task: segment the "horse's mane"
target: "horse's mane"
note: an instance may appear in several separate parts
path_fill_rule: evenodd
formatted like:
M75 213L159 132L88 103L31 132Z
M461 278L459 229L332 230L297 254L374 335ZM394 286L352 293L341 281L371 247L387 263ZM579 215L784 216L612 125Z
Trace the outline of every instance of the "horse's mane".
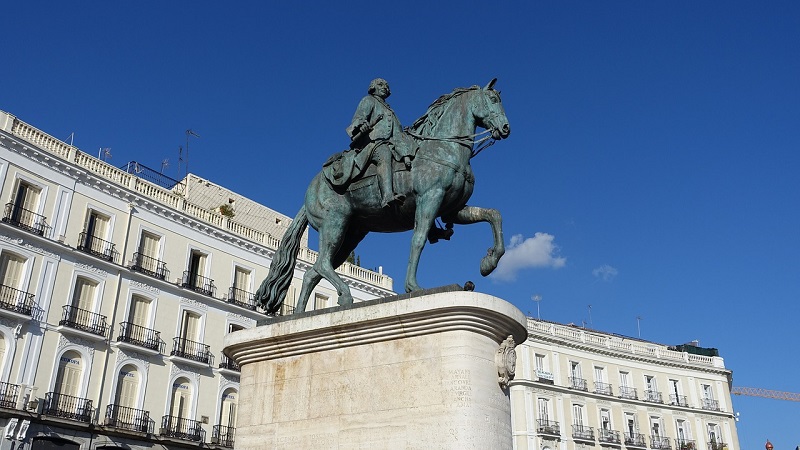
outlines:
M431 104L425 114L415 121L408 129L417 134L429 134L434 132L439 124L439 120L444 112L445 108L449 101L467 92L478 89L482 89L476 85L468 88L455 88L451 93L442 95Z

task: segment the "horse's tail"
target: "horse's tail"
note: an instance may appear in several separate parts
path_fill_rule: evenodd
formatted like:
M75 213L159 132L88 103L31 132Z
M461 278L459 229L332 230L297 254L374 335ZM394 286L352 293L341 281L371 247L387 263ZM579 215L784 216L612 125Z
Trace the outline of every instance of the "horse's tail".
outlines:
M284 235L272 261L268 275L264 280L255 294L255 301L265 309L267 314L275 314L282 305L291 282L293 276L295 264L302 236L309 222L304 205L299 211Z

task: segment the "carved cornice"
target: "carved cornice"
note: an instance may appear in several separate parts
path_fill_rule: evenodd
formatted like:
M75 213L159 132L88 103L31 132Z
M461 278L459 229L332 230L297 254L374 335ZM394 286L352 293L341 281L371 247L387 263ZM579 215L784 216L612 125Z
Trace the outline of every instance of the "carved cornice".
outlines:
M155 294L160 294L161 290L158 288L145 283L133 280L129 280L129 285L132 287L138 288L144 290L149 291Z
M63 334L59 337L59 342L57 348L60 351L69 345L73 345L84 348L88 352L90 360L93 360L95 350L93 342L77 337L72 336L68 337Z
M184 297L180 297L180 301L185 304L190 305L199 309L206 311L208 310L208 305L198 301Z
M192 367L174 362L172 362L172 366L170 372L171 378L179 374L189 374L199 385L200 378L200 374L192 368Z
M22 238L14 238L4 235L0 235L0 240L5 242L19 246L29 251L36 253L58 260L60 260L60 255L53 253L36 246L30 244L25 242Z
M119 363L131 360L136 361L144 365L146 372L149 372L150 363L149 360L145 359L144 356L134 351L128 351L118 348L117 351L117 359L118 363Z
M76 263L73 265L77 268L90 272L94 273L102 277L107 278L109 275L109 273L103 270L92 265L80 263Z
M246 323L251 327L255 327L256 325L256 320L246 317L236 313L231 312L227 312L227 317Z

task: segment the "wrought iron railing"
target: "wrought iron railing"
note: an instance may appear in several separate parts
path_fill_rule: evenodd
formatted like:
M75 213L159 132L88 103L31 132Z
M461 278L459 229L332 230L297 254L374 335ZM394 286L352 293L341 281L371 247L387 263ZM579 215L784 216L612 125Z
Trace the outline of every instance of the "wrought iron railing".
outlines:
M151 434L153 434L154 422L149 415L149 411L142 410L126 407L119 405L113 404L107 406L106 415L104 425L112 427Z
M569 377L570 384L570 388L583 391L588 391L588 386L586 380L582 378L573 377Z
M133 254L133 262L130 268L135 271L163 280L166 278L167 270L166 263L155 258L137 252Z
M2 408L15 409L18 397L19 389L18 385L2 382L0 382L0 407Z
M214 296L216 289L213 278L204 277L190 271L183 271L182 287L183 287L208 296Z
M594 441L594 432L593 428L581 425L572 425L572 437L575 439L585 440L589 440Z
M624 433L624 442L626 446L633 447L646 447L646 439L644 435L640 433Z
M0 308L29 316L32 315L34 294L32 294L4 285L0 285Z
M621 442L620 440L619 431L612 430L608 429L598 429L598 440L601 442L617 444Z
M221 357L221 361L219 364L219 368L224 369L232 370L237 372L241 370L239 364L238 364L224 354L223 353Z
M159 435L185 440L203 442L205 437L205 431L202 429L201 422L180 417L175 416L163 415Z
M185 184L183 183L135 161L132 161L118 168L137 177L150 182L179 194L183 194L185 190Z
M537 432L541 434L554 435L560 435L560 428L559 423L555 421L545 420L539 419L541 420L537 420Z
M287 304L283 303L277 313L277 315L282 316L286 316L294 314L295 310L295 307Z
M662 393L657 391L651 390L646 390L645 392L645 396L644 401L655 403L663 403Z
M108 329L107 320L106 316L102 315L70 305L63 305L63 312L59 325L64 326L91 333L100 336L105 336Z
M211 442L218 445L229 448L234 448L235 427L217 425L212 428L212 438Z
M230 303L253 310L257 309L253 293L234 287L230 287L227 301Z
M59 417L83 422L90 423L93 413L92 400L67 395L54 392L49 392L45 394L45 401L42 413L44 415Z
M594 392L598 394L609 395L613 395L613 389L611 385L607 383L601 382L595 382L595 390Z
M5 209L5 214L1 221L40 236L49 237L52 227L48 226L46 222L46 217L33 212L13 203L7 203Z
M114 262L117 254L114 243L101 239L84 231L79 236L78 250L91 254L107 261Z
M697 446L694 440L689 439L675 438L676 447L675 445L676 450L696 450Z
M721 441L717 440L713 440L707 443L709 447L706 447L710 450L727 450L728 447L727 444Z
M180 357L208 364L210 364L212 356L210 352L210 346L183 338L179 337L174 337L171 355Z
M687 397L685 395L681 395L671 394L670 397L670 404L673 405L679 406L688 407Z
M667 450L671 450L671 442L669 438L665 437L655 436L651 436L651 449Z
M120 325L120 333L117 337L117 341L128 343L163 353L163 348L164 344L160 337L160 332L134 324L130 322L122 322Z
M620 398L637 400L639 398L638 397L636 389L631 387L625 386L620 386L619 388L620 392L619 396Z
M702 400L702 409L706 410L719 411L720 411L719 402L716 400L707 398Z

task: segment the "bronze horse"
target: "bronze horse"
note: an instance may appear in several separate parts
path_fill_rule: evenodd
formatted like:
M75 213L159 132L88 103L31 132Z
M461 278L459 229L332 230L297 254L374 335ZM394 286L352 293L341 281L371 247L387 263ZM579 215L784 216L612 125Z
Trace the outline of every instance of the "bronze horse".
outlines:
M414 229L405 282L405 292L420 290L416 276L421 253L438 217L447 224L470 224L483 221L491 224L495 243L482 260L480 267L483 277L492 272L505 251L500 213L494 209L466 206L474 187L474 176L470 165L476 128L483 127L495 140L508 137L510 129L498 92L493 89L496 78L485 87L458 88L436 100L408 131L417 141L419 146L411 170L399 170L394 177L396 191L406 196L403 204L382 208L377 185L373 179L356 180L347 190L340 190L330 184L321 172L314 177L306 192L304 204L287 230L275 255L268 275L254 296L268 314L274 314L282 304L291 281L301 238L308 223L319 233L319 253L316 263L305 273L295 313L303 312L314 288L324 277L337 289L339 305L351 304L353 300L349 287L335 272L335 268L341 265L369 232L399 232Z

